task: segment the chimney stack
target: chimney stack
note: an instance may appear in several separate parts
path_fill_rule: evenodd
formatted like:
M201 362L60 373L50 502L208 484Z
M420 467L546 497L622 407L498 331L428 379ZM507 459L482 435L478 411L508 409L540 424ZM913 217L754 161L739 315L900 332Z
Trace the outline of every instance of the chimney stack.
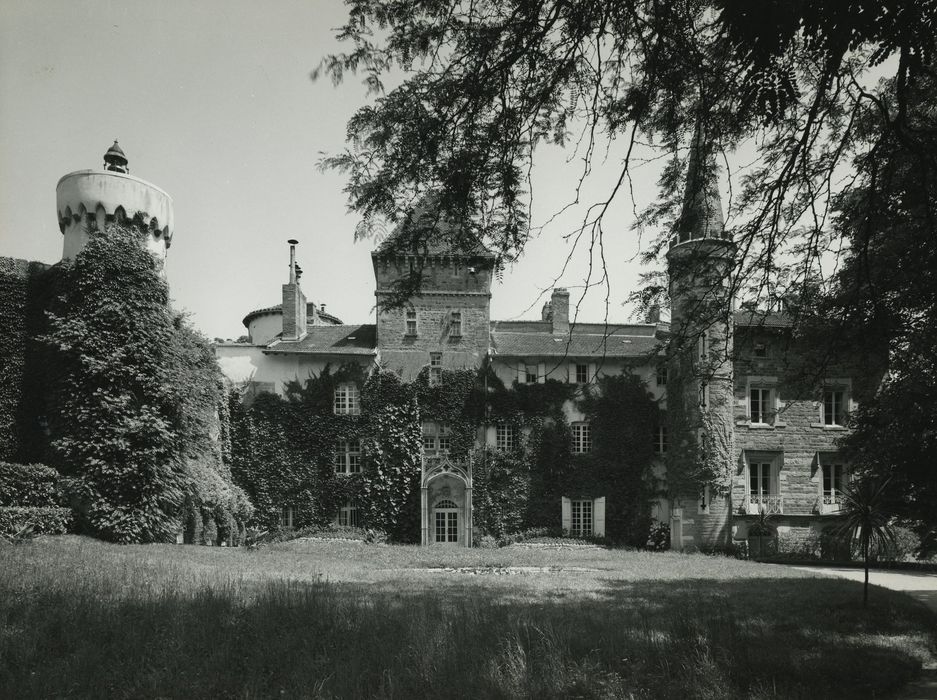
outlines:
M569 333L569 292L564 288L554 288L550 303L552 311L551 319L552 323L552 331L554 335L565 335Z
M290 249L289 282L282 287L282 339L287 340L298 340L306 335L307 325L307 302L299 284L298 266L296 260L295 248L298 243L294 238L288 241Z

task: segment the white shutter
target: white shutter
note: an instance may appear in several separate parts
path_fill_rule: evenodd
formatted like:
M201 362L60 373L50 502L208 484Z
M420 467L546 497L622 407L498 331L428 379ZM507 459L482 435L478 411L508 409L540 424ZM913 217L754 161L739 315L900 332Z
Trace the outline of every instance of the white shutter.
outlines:
M593 515L594 519L593 528L593 532L596 537L605 537L605 523L606 501L605 497L594 499L593 510Z
M523 361L518 364L518 375L517 380L520 385L526 383L526 365Z
M576 363L570 363L568 366L568 382L573 384L577 382Z
M595 383L597 380L597 375L596 377L597 369L595 363L590 363L588 367L588 372L587 383Z
M571 528L571 503L570 499L566 497L562 497L561 524L563 530L568 532Z
M538 363L538 383L545 383L545 363Z

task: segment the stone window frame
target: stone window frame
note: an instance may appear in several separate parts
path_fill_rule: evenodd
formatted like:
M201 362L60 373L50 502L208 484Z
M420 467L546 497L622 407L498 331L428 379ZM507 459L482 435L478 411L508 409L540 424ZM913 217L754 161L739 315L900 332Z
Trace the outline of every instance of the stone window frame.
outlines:
M852 380L848 378L831 378L823 380L820 389L820 400L815 402L817 409L817 423L811 423L811 427L835 431L846 430L846 423L850 414L855 410L856 404L852 397ZM827 423L826 418L826 396L828 392L841 392L842 396L840 413L839 417L841 422Z
M451 311L449 319L449 338L461 338L463 334L463 320L461 311Z
M816 460L818 472L818 490L817 511L821 514L840 514L842 505L841 498L842 494L848 486L852 479L851 466L837 451L817 451ZM829 492L826 486L827 478L829 474L831 483L838 471L840 476L840 488L836 489L832 483Z
M422 442L424 453L429 452L436 454L448 454L451 449L452 430L450 425L441 425L432 421L424 421L422 425Z
M362 440L338 440L333 451L333 470L336 475L348 475L361 473L362 469L361 461L362 451Z
M442 383L442 352L430 352L429 375L429 386L440 386Z
M783 495L780 491L780 472L783 466L784 453L780 451L763 451L747 450L743 452L744 458L744 502L743 509L747 515L759 515L759 506L763 499L769 499L766 505L769 514L783 514ZM768 465L767 493L760 490L757 495L758 501L753 504L751 487L752 481L752 464Z
M405 336L411 338L418 337L418 312L414 309L409 309L405 311Z
M283 505L280 510L279 521L279 527L282 529L293 529L294 515L294 510L292 506L287 505Z
M578 421L570 424L572 436L572 454L588 454L592 452L592 445L591 424L587 421Z
M781 418L782 410L785 405L780 397L779 382L776 376L753 375L746 377L744 403L745 419L736 423L755 429L769 429L786 427L786 423ZM752 420L751 399L753 390L768 390L768 406L769 422L756 422Z
M350 383L342 383L335 387L333 399L333 411L335 415L360 415L361 410L360 395L360 391L356 384Z

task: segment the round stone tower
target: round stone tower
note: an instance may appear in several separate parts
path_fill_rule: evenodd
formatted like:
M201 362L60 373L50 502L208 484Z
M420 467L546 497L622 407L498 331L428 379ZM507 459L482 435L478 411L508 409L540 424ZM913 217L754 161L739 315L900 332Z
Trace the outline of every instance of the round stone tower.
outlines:
M734 412L732 342L733 305L730 278L737 246L726 236L714 161L703 129L697 128L691 147L683 209L667 254L671 307L671 342L668 355L667 418L671 443L667 458L668 480L673 490L672 546L680 550L687 545L711 547L729 543L731 512L729 493L734 462Z
M147 233L146 247L163 262L171 243L173 232L173 199L162 189L129 173L129 162L116 140L104 156L104 164L101 170L83 170L70 173L60 179L56 188L57 211L60 230L64 235L63 260L72 260L84 247L93 228L103 229L106 223L115 221L131 223L136 218Z

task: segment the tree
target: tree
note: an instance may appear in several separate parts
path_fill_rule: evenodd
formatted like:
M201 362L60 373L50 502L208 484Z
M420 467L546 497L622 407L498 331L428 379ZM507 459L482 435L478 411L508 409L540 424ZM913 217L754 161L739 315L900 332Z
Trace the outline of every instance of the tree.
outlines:
M397 238L400 246L417 247L442 237L453 246L473 251L480 242L507 260L515 259L529 239L529 175L538 145L552 143L567 147L582 160L581 176L569 196L576 203L595 162L615 142L623 142L620 168L605 197L590 203L574 239L592 251L598 272L585 285L607 284L602 255L603 221L612 201L629 191L632 155L649 145L667 157L658 200L642 214L639 224L660 227L659 237L647 256L656 259L679 216L687 147L696 127L702 128L706 150L723 155L749 139L758 154L754 166L745 173L733 205L736 223L732 232L742 254L732 284L759 293L801 283L814 273L824 252L838 245L826 223L839 172L854 149L867 146L856 127L859 116L872 115L874 133L913 138L907 122L908 95L929 71L937 6L933 0L862 0L791 3L775 0L688 0L684 2L566 0L349 0L349 20L337 36L353 45L348 52L327 57L313 75L327 74L337 83L349 72L362 72L374 102L359 109L348 124L349 149L326 159L324 165L347 172L349 204L361 216L357 236L379 234L390 220L409 227L411 235ZM896 56L893 109L883 109L880 90L863 84L862 73ZM653 276L637 300L646 304L666 294L666 286ZM438 222L412 214L431 195ZM402 70L403 82L386 92L383 81ZM795 255L796 265L786 265L785 254Z
M863 606L868 607L869 566L869 555L871 546L878 545L881 550L887 545L894 543L894 536L890 524L893 514L888 505L889 497L888 490L890 479L862 479L853 482L844 492L840 520L836 532L849 543L858 538L863 558L865 575L864 583Z
M160 273L159 262L144 247L140 228L112 224L103 231L93 231L86 246L66 271L58 308L50 314L50 328L46 339L54 351L54 396L49 423L54 453L60 470L72 478L70 491L85 530L117 542L167 541L178 531L182 506L187 496L206 511L222 510L226 525L233 509L243 519L250 509L221 462L217 410L223 399L220 371L206 342L170 308L167 284Z

